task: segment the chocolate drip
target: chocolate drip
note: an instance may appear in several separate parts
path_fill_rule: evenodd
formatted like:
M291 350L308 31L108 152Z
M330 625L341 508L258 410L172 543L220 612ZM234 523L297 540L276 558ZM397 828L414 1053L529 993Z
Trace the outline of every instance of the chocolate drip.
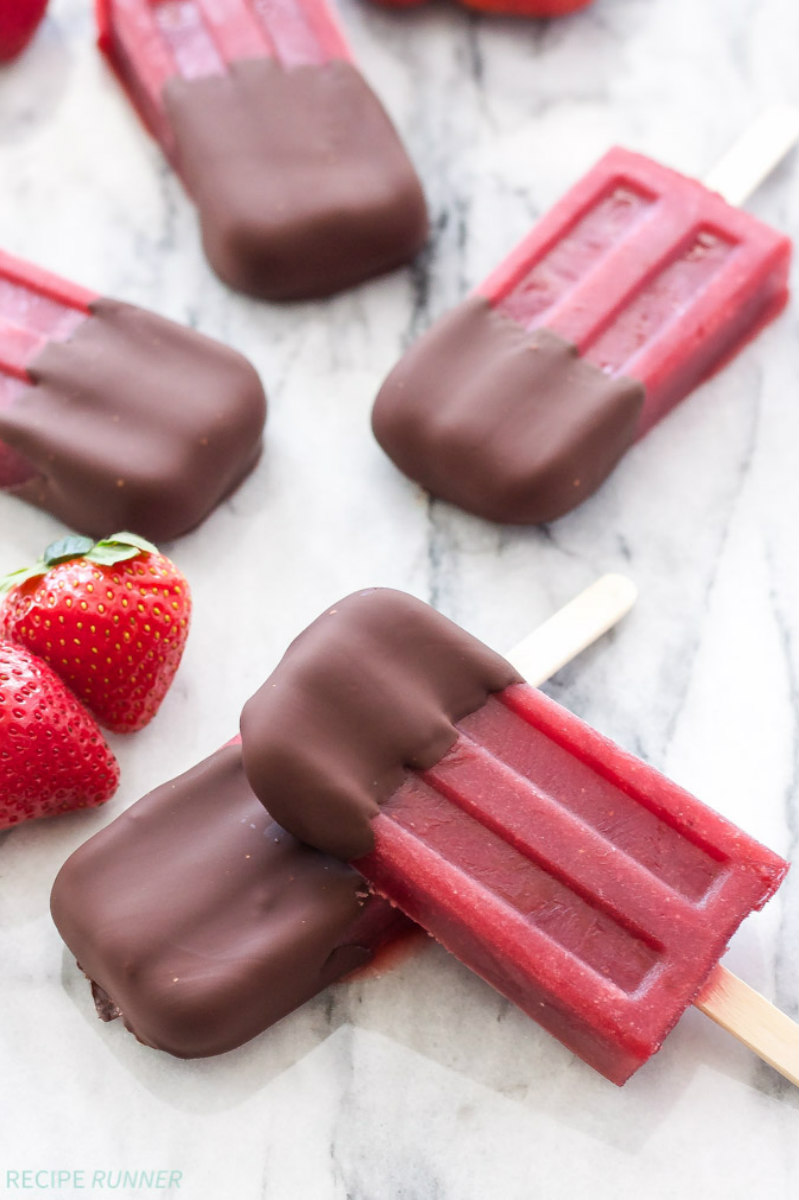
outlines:
M472 513L501 523L534 524L552 520L573 509L599 487L634 439L644 397L643 385L624 377L613 377L580 358L574 346L543 327L529 332L492 308L486 298L474 295L442 319L406 353L382 385L373 410L373 429L378 442L401 470L432 493Z
M282 300L325 296L406 262L420 249L427 235L426 207L418 178L385 111L358 71L346 61L285 69L272 58L232 62L226 75L187 80L174 77L164 89L164 101L174 136L176 166L199 209L205 252L216 273L233 288L263 298Z
M342 859L357 859L373 849L371 820L402 781L407 768L425 769L435 764L457 740L456 722L482 706L488 695L520 679L505 660L424 603L396 590L374 589L352 595L329 609L294 641L271 676L245 706L241 721L243 762L253 789L271 815L302 840Z
M246 1042L341 976L370 960L377 946L409 923L386 902L371 895L355 870L302 845L271 820L246 783L238 746L227 746L176 779L150 793L80 847L63 865L52 890L51 909L58 930L90 980L99 1016L106 1021L119 1016L140 1041L180 1057L213 1056Z
M93 303L92 314L65 343L50 342L33 360L28 371L34 383L0 414L0 439L25 458L38 473L10 491L83 533L100 537L115 529L130 529L156 541L173 539L198 525L254 466L260 454L266 403L259 377L244 356L196 332L141 309L104 298Z

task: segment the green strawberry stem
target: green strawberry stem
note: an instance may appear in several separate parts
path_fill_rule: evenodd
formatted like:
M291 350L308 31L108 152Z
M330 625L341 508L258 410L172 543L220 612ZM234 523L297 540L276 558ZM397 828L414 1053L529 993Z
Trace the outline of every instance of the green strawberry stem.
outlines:
M77 535L68 535L50 544L36 564L10 573L0 579L0 595L29 580L46 574L51 567L64 562L79 558L105 566L110 566L145 553L158 554L157 547L139 535L124 531L95 542L89 538Z

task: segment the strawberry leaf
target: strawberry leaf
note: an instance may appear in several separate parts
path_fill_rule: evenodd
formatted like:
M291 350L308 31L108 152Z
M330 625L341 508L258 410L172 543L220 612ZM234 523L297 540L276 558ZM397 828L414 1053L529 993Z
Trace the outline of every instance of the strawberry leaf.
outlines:
M98 543L86 557L88 561L101 565L110 566L123 561L137 557L142 553L140 549L132 546Z
M127 545L136 547L141 551L155 554L159 553L158 548L152 543L139 535L126 531L112 535L98 544L112 544Z
M157 547L141 536L125 531L110 536L95 543L90 538L78 535L68 535L50 544L39 561L32 566L20 569L0 578L0 596L30 579L42 576L53 566L79 557L100 565L110 566L136 557L143 553L159 554Z
M46 568L41 561L32 567L22 568L8 574L0 579L0 595L10 592L14 588L24 583L28 580L45 574Z
M136 557L142 553L158 553L157 547L139 535L127 532L120 532L97 542L85 556L90 561L104 565L110 565Z
M45 568L48 568L62 562L79 557L84 557L92 550L93 542L91 538L75 535L69 535L52 543L46 548L42 557L42 562Z

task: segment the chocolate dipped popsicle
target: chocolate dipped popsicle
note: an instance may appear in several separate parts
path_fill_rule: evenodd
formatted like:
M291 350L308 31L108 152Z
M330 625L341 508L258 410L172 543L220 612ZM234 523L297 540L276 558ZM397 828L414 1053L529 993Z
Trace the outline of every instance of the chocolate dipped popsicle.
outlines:
M404 355L383 384L373 408L373 429L379 444L405 474L437 496L492 521L521 524L546 522L569 512L597 489L629 447L781 311L786 300L790 240L735 206L799 137L798 114L780 109L768 112L703 185L641 155L613 148L575 185L475 292L437 323Z
M181 1057L208 1056L236 1047L262 1031L330 983L369 961L385 943L414 927L398 910L369 891L358 872L303 845L271 820L245 780L239 745L230 744L176 779L151 792L78 849L62 867L52 891L52 912L60 933L91 981L98 1013L107 1021L119 1016L140 1041ZM604 576L553 616L513 651L532 676L542 681L605 632L628 611L635 599L635 586L621 576Z
M356 866L374 888L605 1077L620 1085L653 1055L688 1006L694 1002L717 1019L721 995L747 989L718 964L740 922L774 895L788 864L654 770L617 747L523 681L512 665L424 604L398 592L378 590L354 594L327 611L295 640L272 675L244 708L241 722L243 763L252 787L269 812L301 839ZM772 1009L783 1038L775 1055L770 1040L758 1043L758 1029L736 1027L733 1008L732 1030L796 1083L797 1031L790 1019Z
M243 356L208 337L145 310L100 296L0 251L0 489L40 507L74 529L93 537L104 536L110 528L131 529L157 542L172 539L193 529L245 478L260 457L267 404L258 374Z
M206 255L217 274L233 288L265 299L284 300L326 296L407 262L419 250L427 235L426 207L418 178L384 109L353 63L351 52L325 0L291 0L277 5L252 0L98 0L99 43L139 111L177 170L198 209Z
M140 1042L184 1058L215 1055L242 1045L338 978L370 960L381 943L411 924L387 902L370 896L361 876L348 866L299 843L272 820L252 793L242 769L240 747L233 743L142 799L78 849L60 870L52 890L51 909L57 928L91 982L98 1014L106 1020L120 1017Z

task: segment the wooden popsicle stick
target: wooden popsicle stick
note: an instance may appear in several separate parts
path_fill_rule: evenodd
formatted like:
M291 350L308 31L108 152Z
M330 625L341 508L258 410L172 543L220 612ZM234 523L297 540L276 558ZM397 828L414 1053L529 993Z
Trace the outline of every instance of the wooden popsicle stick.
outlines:
M751 1050L787 1079L799 1087L799 1025L773 1004L719 962L693 1004L703 1013Z
M619 574L606 574L568 603L529 635L505 656L528 683L537 686L545 681L610 629L632 608L637 596L637 588L631 580Z
M799 1086L799 1025L722 965L718 963L696 1000L694 1005L795 1085Z
M711 190L719 193L732 205L741 206L799 141L799 110L787 104L773 106L763 112L745 131L704 179L704 183Z

